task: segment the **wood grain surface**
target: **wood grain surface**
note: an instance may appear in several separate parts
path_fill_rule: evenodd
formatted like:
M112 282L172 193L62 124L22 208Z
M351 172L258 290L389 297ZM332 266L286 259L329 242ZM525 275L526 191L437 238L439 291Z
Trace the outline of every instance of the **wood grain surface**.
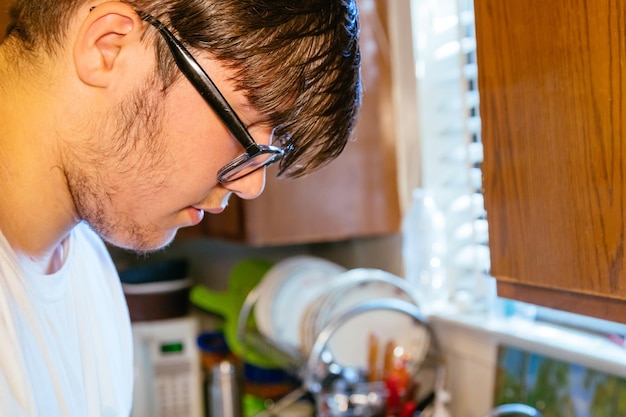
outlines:
M483 165L485 202L488 214L493 274L503 282L520 285L519 290L542 288L589 296L599 304L597 309L586 307L585 314L607 317L600 306L603 300L618 300L617 304L626 313L626 289L624 246L625 214L626 203L624 125L626 106L626 36L626 2L571 0L549 2L542 0L515 1L477 0L475 4L481 112L485 156ZM562 304L551 290L550 296L540 297L543 304ZM617 318L613 307L608 318L625 321L626 314ZM576 311L576 302L567 308Z

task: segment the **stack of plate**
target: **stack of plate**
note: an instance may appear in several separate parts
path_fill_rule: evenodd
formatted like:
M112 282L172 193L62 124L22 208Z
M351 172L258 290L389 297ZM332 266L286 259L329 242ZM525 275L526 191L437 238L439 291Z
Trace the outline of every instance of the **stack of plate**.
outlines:
M307 307L301 322L301 343L300 348L307 357L315 341L324 328L335 318L343 315L363 302L389 298L402 300L417 304L416 296L405 280L390 273L376 269L359 268L347 271L337 276L331 285L311 303ZM352 340L365 329L378 333L384 332L385 329L396 327L398 323L388 321L385 312L378 312L373 322L368 318L367 324L356 318L349 327L342 328L342 334L348 340ZM348 356L358 356L360 346L345 346ZM333 349L336 356L343 350L341 345Z
M334 321L365 303L380 300L398 300L417 306L417 298L414 290L403 278L378 269L361 268L349 270L328 260L311 256L296 256L277 263L269 269L256 289L257 295L254 311L254 317L258 331L276 346L289 352L298 351L303 358L308 358L319 335ZM393 340L422 356L424 347L430 343L423 327L417 326L412 318L399 312L382 309L357 315L341 325L326 347L333 357L333 361L352 368L368 368L368 339L373 333L382 340Z
M276 264L264 275L262 280L256 289L258 296L254 309L254 316L258 330L265 337L277 346L289 351L300 350L301 331L300 326L301 318L309 304L328 288L331 282L347 269L339 265L321 258L303 255L289 258Z

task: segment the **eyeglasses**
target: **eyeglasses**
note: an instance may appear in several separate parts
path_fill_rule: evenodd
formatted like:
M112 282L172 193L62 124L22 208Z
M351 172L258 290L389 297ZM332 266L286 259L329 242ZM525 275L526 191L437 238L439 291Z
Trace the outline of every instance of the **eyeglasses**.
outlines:
M179 69L218 116L245 150L245 152L220 169L217 174L219 183L232 182L260 169L268 166L280 160L285 155L285 148L271 145L262 145L257 143L211 79L191 54L173 34L158 20L152 16L141 12L137 12L141 18L156 28L163 37L167 44ZM277 138L276 133L277 129L273 129L270 143L287 143L289 139L288 134Z

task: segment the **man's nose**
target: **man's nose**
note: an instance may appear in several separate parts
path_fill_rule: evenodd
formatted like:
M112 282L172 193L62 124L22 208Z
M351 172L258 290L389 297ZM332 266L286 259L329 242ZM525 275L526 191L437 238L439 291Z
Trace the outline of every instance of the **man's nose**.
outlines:
M243 199L253 199L259 197L263 191L265 186L266 168L261 168L239 179L224 184L223 186Z

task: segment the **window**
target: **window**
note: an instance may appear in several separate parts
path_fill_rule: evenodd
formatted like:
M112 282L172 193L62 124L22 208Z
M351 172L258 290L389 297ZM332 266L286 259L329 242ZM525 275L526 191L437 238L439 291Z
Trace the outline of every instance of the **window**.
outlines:
M404 21L391 22L390 26L408 28L404 32L392 31L396 48L393 55L400 58L394 60L396 75L403 87L396 94L400 110L399 119L402 151L407 157L406 166L410 164L411 156L418 154L421 168L418 173L407 170L401 174L409 177L406 187L422 186L432 192L439 207L446 216L448 238L447 275L454 297L475 309L482 309L489 290L487 228L481 190L481 177L482 147L480 137L480 125L473 13L473 2L465 0L416 0L390 2L391 18ZM405 106L413 100L415 106ZM413 78L412 84L405 80ZM414 89L406 86L414 85Z
M411 188L419 185L431 190L446 217L448 240L447 272L453 301L478 310L485 308L494 281L489 274L488 221L483 205L481 168L482 158L481 127L480 121L473 0L389 0L392 54L394 73L399 85L396 96L401 152L406 157L404 170L400 175L408 178L404 186L408 196ZM573 327L582 327L596 332L626 334L626 325L535 306L527 306L526 310L538 319ZM420 169L409 169L411 159L420 154Z

